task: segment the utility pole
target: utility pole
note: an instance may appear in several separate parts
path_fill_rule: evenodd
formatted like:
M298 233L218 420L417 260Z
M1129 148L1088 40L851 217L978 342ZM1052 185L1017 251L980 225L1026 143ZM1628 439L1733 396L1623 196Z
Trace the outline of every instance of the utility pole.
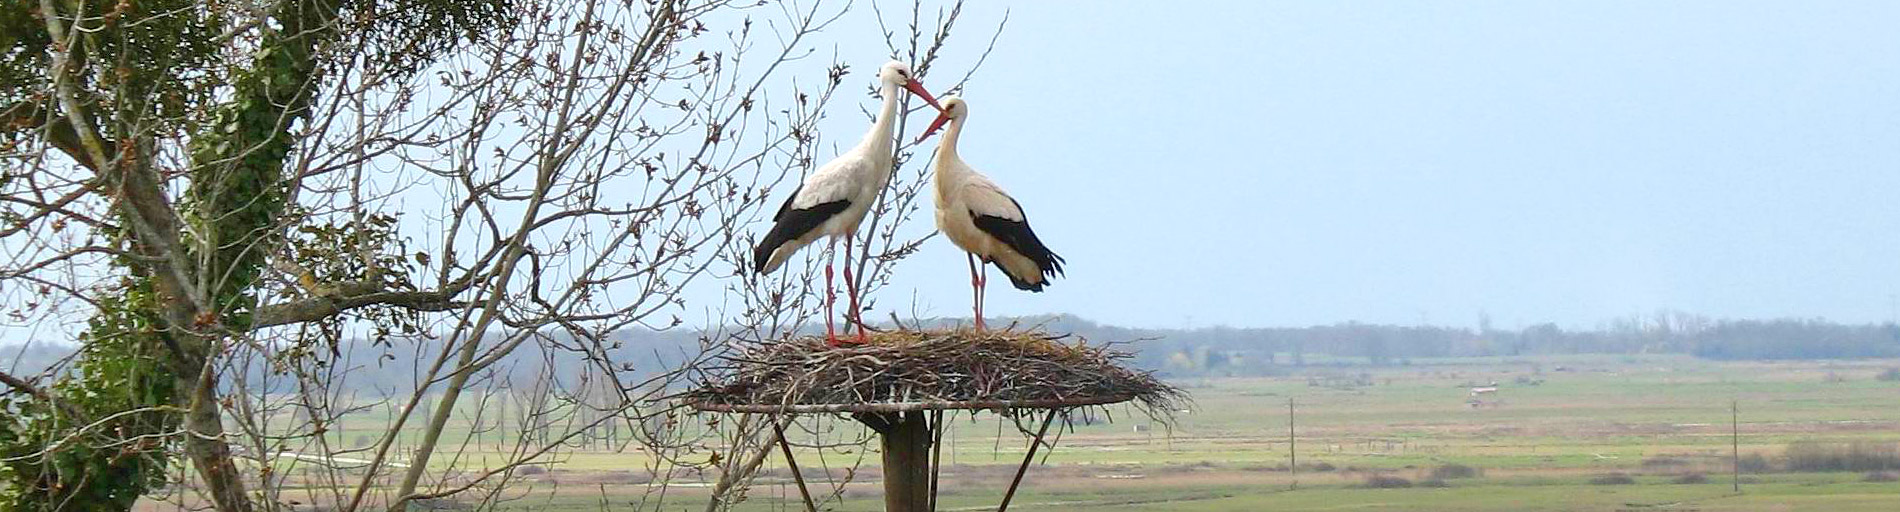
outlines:
M1292 478L1291 489L1297 489L1297 452L1295 430L1295 417L1294 400L1290 396L1288 399L1288 425L1290 469Z
M1732 419L1731 424L1732 452L1732 487L1734 492L1739 493L1739 440L1738 419L1739 415L1738 400L1731 400L1731 407Z

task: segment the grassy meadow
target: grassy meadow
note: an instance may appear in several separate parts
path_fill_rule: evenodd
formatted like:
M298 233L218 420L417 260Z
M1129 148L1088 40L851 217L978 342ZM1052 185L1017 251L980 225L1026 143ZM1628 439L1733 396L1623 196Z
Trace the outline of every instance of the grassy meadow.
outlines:
M1010 510L1084 511L1441 510L1900 511L1900 483L1878 481L1881 470L1793 471L1786 456L1791 444L1900 446L1900 382L1878 380L1876 374L1900 361L1776 362L1715 362L1680 356L1569 356L1416 360L1402 366L1309 366L1283 377L1194 379L1176 382L1190 390L1196 405L1165 426L1120 406L1077 420L1061 433L1055 451L1038 456ZM640 451L600 449L565 453L543 473L529 476L502 508L514 510L610 510L659 499L643 483L649 457ZM941 500L945 510L993 510L1025 448L1024 436L992 415L960 416L946 436ZM849 511L881 510L875 441L862 449L800 450L799 461L819 493L861 465L826 508ZM781 458L774 455L738 510L767 511L803 509ZM837 418L804 418L795 441L834 443L864 435L854 422ZM711 474L678 477L665 496L665 510L702 510ZM1744 462L1740 494L1731 489L1730 444L1737 439ZM1287 400L1295 402L1298 469L1290 469ZM1740 406L1736 439L1731 439L1731 399ZM1499 391L1473 399L1471 387L1495 384ZM360 429L375 421L373 415L353 421Z

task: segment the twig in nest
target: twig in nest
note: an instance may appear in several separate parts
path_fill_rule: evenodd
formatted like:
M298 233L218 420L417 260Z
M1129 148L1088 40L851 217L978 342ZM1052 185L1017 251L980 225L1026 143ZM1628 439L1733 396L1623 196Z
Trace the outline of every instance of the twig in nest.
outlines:
M876 332L866 345L838 348L828 346L822 338L808 337L751 345L726 358L728 362L703 385L684 396L690 400L712 404L857 404L932 401L1054 401L1127 396L1153 417L1163 420L1187 401L1186 394L1149 374L1120 365L1132 355L1115 349L1115 345L1091 345L1078 338L1068 343L1069 336L1053 336L1037 331L926 331L896 330ZM1022 411L1004 410L1011 417Z

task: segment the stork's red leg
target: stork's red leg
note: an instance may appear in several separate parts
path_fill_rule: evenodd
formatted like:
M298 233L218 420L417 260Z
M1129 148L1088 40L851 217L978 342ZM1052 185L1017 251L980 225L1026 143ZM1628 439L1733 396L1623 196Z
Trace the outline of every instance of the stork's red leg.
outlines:
M866 331L861 318L861 309L859 304L857 283L852 272L855 260L852 256L852 248L853 237L847 237L844 242L845 250L844 280L847 286L848 302L850 309L847 314L850 325L855 325L857 332L857 343L863 344L868 342Z
M976 325L979 331L986 330L986 325L983 319L983 308L986 301L987 279L987 266L979 262L978 267L979 277L978 281L977 294L978 299L976 305L977 312Z
M827 343L834 347L839 345L839 340L836 334L834 324L834 311L835 289L833 278L833 261L836 239L831 238L826 254L827 260L825 269L826 287L826 294L824 303L825 313L825 320L827 331Z
M969 267L973 292L973 320L976 327L979 331L983 328L981 303L982 299L982 280L979 276L979 266L974 253L966 253L968 263Z

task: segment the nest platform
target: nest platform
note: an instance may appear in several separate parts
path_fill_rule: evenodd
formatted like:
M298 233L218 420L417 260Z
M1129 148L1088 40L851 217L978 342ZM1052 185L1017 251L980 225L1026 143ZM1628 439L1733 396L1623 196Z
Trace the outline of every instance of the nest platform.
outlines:
M936 511L937 480L945 411L987 410L1012 418L1044 413L998 510L1005 511L1039 448L1046 445L1045 437L1058 415L1075 409L1130 402L1150 417L1163 421L1188 401L1184 392L1146 373L1121 364L1133 355L1110 344L1092 345L1081 339L1029 331L985 331L963 330L900 330L871 333L866 343L833 347L821 336L745 345L703 376L701 386L683 395L688 404L701 411L769 414L787 421L800 414L848 414L880 435L887 512ZM790 466L808 511L818 510L796 464L781 421L774 419L775 439Z
M1031 331L979 331L965 329L924 331L902 330L871 333L868 343L833 348L821 337L804 337L749 346L728 357L709 377L709 382L685 396L694 407L706 411L763 413L881 413L948 409L993 410L1011 414L1028 409L1052 409L1104 405L1132 401L1151 415L1165 415L1185 402L1185 394L1148 373L1131 369L1121 364L1133 355L1110 345L1090 345L1083 339Z

